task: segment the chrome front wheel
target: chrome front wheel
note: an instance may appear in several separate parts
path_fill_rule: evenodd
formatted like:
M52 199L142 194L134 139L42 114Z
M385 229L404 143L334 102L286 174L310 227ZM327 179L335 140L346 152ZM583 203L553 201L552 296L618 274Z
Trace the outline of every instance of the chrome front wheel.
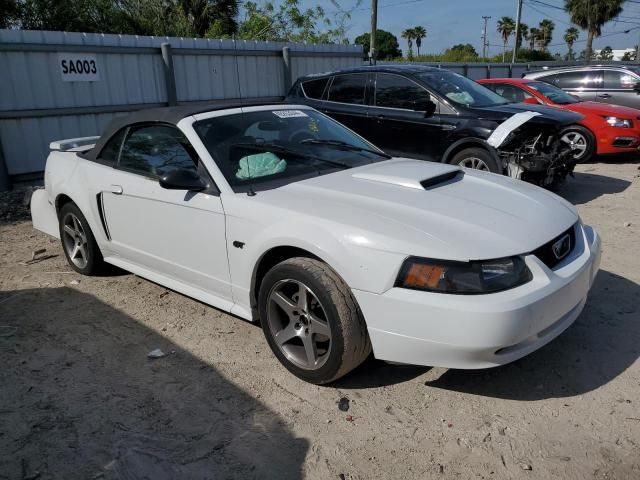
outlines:
M587 140L585 136L579 132L575 131L568 131L560 138L564 143L568 144L572 152L572 157L577 160L580 160L585 157L585 155L588 149L588 144Z
M458 164L463 167L480 170L485 171L491 171L487 164L481 159L476 157L467 157Z
M321 368L330 356L332 344L331 337L331 330L328 323L326 310L310 287L306 285L301 281L292 279L285 279L277 282L272 288L269 294L269 302L267 314L267 320L272 335L278 348L286 358L300 368L307 370L315 370Z

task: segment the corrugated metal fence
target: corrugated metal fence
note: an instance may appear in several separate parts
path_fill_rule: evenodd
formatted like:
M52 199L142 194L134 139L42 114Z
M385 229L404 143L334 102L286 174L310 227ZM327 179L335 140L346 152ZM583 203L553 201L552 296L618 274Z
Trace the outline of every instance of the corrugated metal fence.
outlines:
M292 79L307 74L362 64L362 50L360 46L290 44L286 43L156 37L0 29L0 186L7 177L17 180L35 177L42 173L50 140L100 134L115 113L168 104L244 98L277 98L285 94ZM69 66L74 60L81 71L83 60L95 62L85 74L74 77L63 65Z

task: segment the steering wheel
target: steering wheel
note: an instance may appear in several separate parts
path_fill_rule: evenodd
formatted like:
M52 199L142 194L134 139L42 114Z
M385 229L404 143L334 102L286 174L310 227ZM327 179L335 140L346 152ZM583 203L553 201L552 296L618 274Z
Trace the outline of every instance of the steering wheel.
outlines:
M317 135L307 130L300 130L293 133L289 136L288 141L292 143L300 143L304 140L313 139L318 139Z

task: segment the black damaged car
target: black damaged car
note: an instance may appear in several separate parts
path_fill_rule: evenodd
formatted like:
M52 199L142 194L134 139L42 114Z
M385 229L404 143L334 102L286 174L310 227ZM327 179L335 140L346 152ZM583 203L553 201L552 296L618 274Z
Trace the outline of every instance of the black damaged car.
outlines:
M286 98L286 102L310 105L346 125L392 155L449 163L509 175L544 186L560 182L573 171L575 164L567 144L559 140L558 134L563 127L581 120L581 115L548 107L510 102L474 81L448 70L416 65L393 66L367 66L302 77L296 81Z

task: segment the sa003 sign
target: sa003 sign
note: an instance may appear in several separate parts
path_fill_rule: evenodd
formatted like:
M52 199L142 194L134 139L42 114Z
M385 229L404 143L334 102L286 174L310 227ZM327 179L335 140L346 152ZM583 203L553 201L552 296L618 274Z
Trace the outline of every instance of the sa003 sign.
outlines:
M100 79L97 59L95 54L69 53L58 53L58 61L61 74L63 81L97 81Z

